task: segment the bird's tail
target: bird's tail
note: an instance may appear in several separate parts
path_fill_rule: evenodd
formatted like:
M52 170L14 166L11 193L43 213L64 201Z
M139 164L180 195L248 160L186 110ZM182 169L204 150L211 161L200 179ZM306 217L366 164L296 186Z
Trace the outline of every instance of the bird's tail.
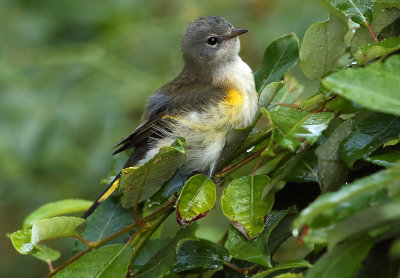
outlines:
M109 185L105 190L97 199L91 206L83 215L82 218L86 219L88 217L95 211L97 207L113 193L117 187L119 183L120 179L120 174L118 174L112 181Z

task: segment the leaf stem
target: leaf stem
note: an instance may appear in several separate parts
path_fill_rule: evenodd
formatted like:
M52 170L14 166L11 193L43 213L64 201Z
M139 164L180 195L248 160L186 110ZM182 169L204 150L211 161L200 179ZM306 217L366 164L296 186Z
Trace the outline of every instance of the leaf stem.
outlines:
M251 155L247 157L241 161L234 165L228 166L223 169L218 173L215 176L217 179L222 178L228 175L244 165L248 163L259 156L266 148L265 146L264 148L263 148Z
M88 247L90 248L94 248L93 243L86 240L81 236L79 235L74 235L74 237L80 241Z
M375 33L371 27L369 23L370 22L365 22L366 26L368 29L371 35L375 41L375 42L379 42L379 40Z
M64 268L68 265L79 259L81 257L92 250L93 249L88 248L88 249L82 251L76 255L67 260L65 263L58 267L52 270L46 277L47 278L49 278L53 276L58 272Z

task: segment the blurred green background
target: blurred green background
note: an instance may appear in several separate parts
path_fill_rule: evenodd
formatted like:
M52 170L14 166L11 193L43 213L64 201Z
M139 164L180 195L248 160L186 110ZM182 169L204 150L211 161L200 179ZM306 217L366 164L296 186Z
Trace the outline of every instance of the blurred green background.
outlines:
M177 75L181 69L180 39L187 23L199 16L213 14L223 16L237 27L249 28L250 32L242 37L242 59L255 69L259 66L266 46L274 39L290 32L295 32L301 39L307 27L314 22L326 19L327 11L319 0L266 0L238 1L216 0L212 1L176 0L163 1L127 0L100 1L54 0L33 1L23 0L0 0L0 161L0 248L1 252L0 267L2 277L43 277L47 271L47 266L33 257L19 255L13 248L5 234L19 229L25 216L40 205L53 201L69 198L94 199L104 187L99 181L108 175L112 162L112 147L131 132L137 126L146 98L159 87Z

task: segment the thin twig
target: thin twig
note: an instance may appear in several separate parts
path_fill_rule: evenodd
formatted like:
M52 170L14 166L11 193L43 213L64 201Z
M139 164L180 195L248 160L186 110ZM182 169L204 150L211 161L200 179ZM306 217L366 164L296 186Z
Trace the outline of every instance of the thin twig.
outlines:
M264 148L263 148L251 155L247 157L238 163L234 165L228 166L223 169L218 173L214 176L217 178L221 178L226 176L233 172L244 165L248 163L259 156L266 148L265 146Z
M365 22L366 26L368 29L370 33L375 41L375 42L379 42L379 40L375 33L368 22Z
M93 248L93 243L86 240L81 236L79 235L74 235L74 237L90 248Z
M72 257L63 264L60 266L54 269L45 277L48 278L49 278L53 276L58 272L64 268L68 265L77 260L84 255L92 250L93 249L88 248L88 249L82 251L76 255Z

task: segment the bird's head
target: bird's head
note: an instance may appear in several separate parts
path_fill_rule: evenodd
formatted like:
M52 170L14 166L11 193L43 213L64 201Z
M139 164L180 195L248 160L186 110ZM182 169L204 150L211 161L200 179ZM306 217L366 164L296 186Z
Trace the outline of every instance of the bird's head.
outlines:
M233 25L223 18L216 16L207 16L205 17L201 17L191 22L187 27L182 39L182 51L185 62L199 64L210 64L221 64L235 59L239 53L240 47L240 42L238 36L247 32L249 30L243 29L237 29L233 27Z

